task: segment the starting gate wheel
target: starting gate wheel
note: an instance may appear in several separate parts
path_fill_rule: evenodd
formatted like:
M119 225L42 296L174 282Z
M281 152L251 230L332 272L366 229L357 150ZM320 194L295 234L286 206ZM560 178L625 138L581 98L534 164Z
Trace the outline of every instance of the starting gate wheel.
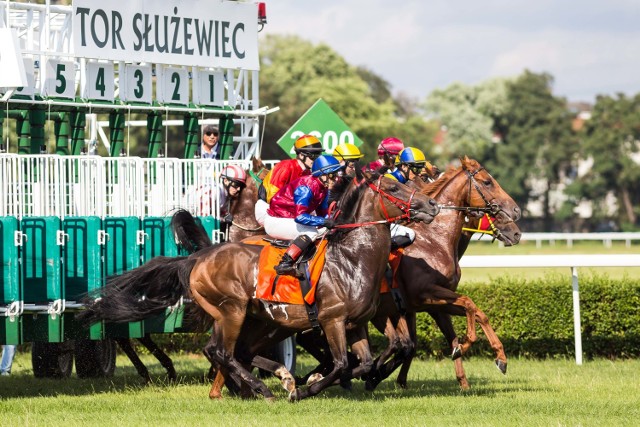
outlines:
M35 378L66 378L70 376L73 368L73 346L72 342L59 343L37 342L33 342L31 351L32 355L32 365Z
M75 362L77 377L82 378L111 377L114 373L116 365L116 344L114 340L108 339L96 341L97 340L78 339L75 343Z
M275 352L276 358L275 360L283 364L292 375L295 375L296 361L296 345L295 336L291 336L284 340L279 343L276 347Z

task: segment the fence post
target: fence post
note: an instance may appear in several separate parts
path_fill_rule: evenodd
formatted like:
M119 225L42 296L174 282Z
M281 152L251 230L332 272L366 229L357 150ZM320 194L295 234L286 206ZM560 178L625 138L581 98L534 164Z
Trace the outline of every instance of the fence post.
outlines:
M577 267L571 267L572 275L573 299L574 323L575 349L576 357L575 355L577 365L582 365L582 350L581 329L580 310L579 287L577 271Z

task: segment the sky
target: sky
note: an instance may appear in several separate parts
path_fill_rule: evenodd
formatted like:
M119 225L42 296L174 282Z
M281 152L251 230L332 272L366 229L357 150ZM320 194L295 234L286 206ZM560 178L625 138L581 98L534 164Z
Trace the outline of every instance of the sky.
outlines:
M554 78L553 93L573 101L594 102L597 94L616 95L619 91L630 96L640 93L640 0L410 0L266 0L268 22L261 34L292 34L315 43L325 42L354 66L365 66L388 81L394 94L401 92L422 100L434 89L443 89L455 82L473 85L494 77L514 77L526 70L550 73Z

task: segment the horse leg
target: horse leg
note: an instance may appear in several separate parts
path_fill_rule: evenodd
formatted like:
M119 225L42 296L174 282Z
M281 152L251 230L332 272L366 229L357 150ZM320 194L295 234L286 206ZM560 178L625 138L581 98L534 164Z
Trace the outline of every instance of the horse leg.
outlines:
M251 365L257 368L262 369L268 371L272 373L281 380L281 383L284 389L291 393L295 390L296 381L291 374L286 368L285 366L277 362L272 361L261 356L256 356L251 360Z
M160 363L164 367L167 372L168 377L171 381L175 381L177 377L175 369L171 359L169 358L167 354L163 352L151 338L150 335L146 335L143 337L138 339L139 342L143 344Z
M467 317L467 332L464 340L459 346L462 354L466 353L473 343L477 340L476 329L476 319L490 341L492 347L496 353L496 364L498 368L502 373L506 373L506 366L507 362L502 345L495 332L489 323L488 318L475 304L469 297L463 295L459 295L451 291L456 297L453 301L445 302L448 306L445 309L446 312Z
M507 360L502 343L501 342L490 323L487 315L483 311L476 307L476 318L478 323L481 327L486 336L489 341L491 347L496 354L496 358L495 362L498 369L504 374L506 374L507 366Z
M358 366L348 372L349 376L346 380L350 380L352 378L358 378L367 374L371 371L373 364L373 358L370 350L367 329L366 327L360 327L348 332L347 336L349 339L349 344L352 350L358 358L359 362Z
M403 361L396 379L396 383L403 389L407 389L407 378L409 369L416 352L417 344L417 339L416 312L407 312L404 317L406 324L408 336L411 342L409 349Z
M124 352L132 363L136 369L138 373L143 379L145 383L152 382L147 368L142 362L133 348L129 339L125 338L114 338L120 347Z
M319 365L303 377L296 377L296 385L305 385L312 378L318 378L327 375L331 368L332 362L328 351L324 351L323 347L326 347L326 341L322 340L313 332L307 333L298 333L296 336L296 342L299 345L319 362Z
M451 317L449 314L440 312L429 312L452 349L452 357L454 360L454 366L457 380L462 390L468 390L470 386L463 366L461 357L455 357L456 352L459 351L459 341L454 330Z
M289 401L297 401L312 396L316 395L339 379L343 371L348 365L347 346L345 325L343 320L335 320L322 326L326 336L333 359L333 370L327 376L312 384L306 390L297 388L289 395Z
M388 346L374 361L371 371L366 377L365 388L370 391L374 390L380 382L389 376L392 371L388 371L388 361L391 356L397 355L401 348L400 337L397 328L397 321L400 319L396 319L396 325L394 325L390 317L386 317L384 320L384 326L382 326L381 318L374 318L372 322L376 328L386 336L388 340Z

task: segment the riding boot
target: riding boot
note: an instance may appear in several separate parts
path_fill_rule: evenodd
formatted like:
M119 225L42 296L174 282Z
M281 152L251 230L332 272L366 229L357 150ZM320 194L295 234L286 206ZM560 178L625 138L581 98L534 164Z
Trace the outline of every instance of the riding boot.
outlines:
M391 250L395 250L396 249L405 247L411 244L412 242L411 238L409 236L403 235L398 235L400 236L396 236L392 237L391 242Z
M297 260L313 242L309 236L305 235L300 235L291 242L280 262L275 268L276 273L280 275L290 274L295 271L295 264Z

